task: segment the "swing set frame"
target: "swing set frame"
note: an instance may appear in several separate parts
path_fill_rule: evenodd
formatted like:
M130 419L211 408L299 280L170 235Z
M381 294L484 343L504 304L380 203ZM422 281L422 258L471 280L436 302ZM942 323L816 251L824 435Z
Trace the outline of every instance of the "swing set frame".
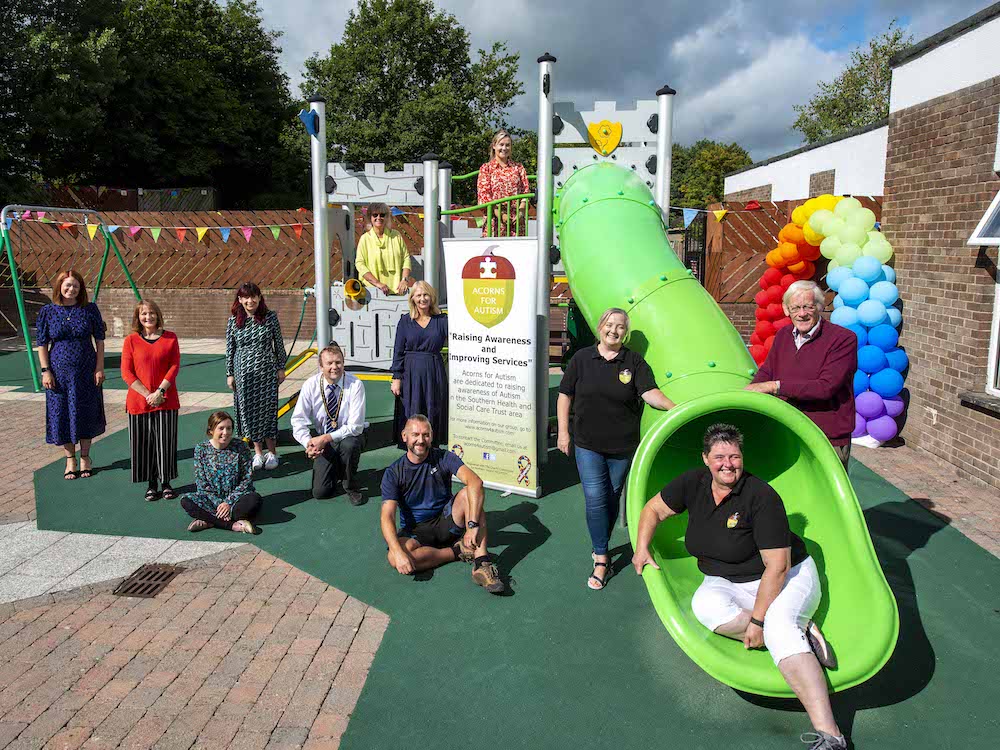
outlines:
M105 244L103 253L93 294L93 301L97 301L109 257L113 250L137 301L141 300L141 295L108 226L99 212L91 209L81 208L11 204L4 207L0 213L0 243L3 247L11 272L19 319L35 393L40 392L42 388L39 370L32 352L32 341L19 274L7 224L8 215L13 214L12 219L21 221L22 212L68 213L83 214L86 224L90 224L89 217L94 217Z

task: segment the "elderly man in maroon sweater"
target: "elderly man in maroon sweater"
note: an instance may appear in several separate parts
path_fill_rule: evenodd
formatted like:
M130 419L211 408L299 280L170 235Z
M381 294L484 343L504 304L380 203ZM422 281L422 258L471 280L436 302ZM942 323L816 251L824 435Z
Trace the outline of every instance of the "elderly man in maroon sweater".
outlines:
M794 405L815 422L828 438L846 468L850 454L851 436L855 423L855 409L853 379L857 366L857 338L853 332L822 319L821 314L825 302L824 293L814 281L797 281L790 285L782 300L784 312L791 318L792 325L783 327L776 333L771 349L747 390L776 395Z

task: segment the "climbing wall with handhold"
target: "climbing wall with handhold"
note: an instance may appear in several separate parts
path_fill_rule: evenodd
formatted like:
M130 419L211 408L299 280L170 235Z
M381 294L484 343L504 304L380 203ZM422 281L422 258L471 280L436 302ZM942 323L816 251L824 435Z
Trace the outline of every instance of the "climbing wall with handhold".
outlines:
M365 288L356 299L345 293L345 285L337 281L331 287L331 306L341 317L332 330L332 340L339 344L345 353L345 363L350 367L365 367L387 371L391 368L397 323L402 315L408 313L408 296L384 295L378 290Z

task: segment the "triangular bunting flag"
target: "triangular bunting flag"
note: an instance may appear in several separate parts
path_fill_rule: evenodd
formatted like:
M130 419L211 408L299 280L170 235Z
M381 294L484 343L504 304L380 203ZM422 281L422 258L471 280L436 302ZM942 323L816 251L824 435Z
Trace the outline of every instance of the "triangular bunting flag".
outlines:
M697 209L687 208L682 208L683 218L683 224L685 229L687 228L697 215L698 211Z
M296 212L300 212L301 213L306 212L310 209L308 209L304 207L301 207L296 209Z
M29 210L25 210L21 218L24 220L27 220L31 218L31 211Z
M58 225L58 226L60 230L65 230L69 229L75 225L71 222L63 222Z
M220 232L224 243L228 243L232 229L233 228L227 227L221 227Z
M478 217L475 219L476 227L479 228L483 227L485 222L485 218L483 217Z
M162 231L162 227L150 227L150 233L155 243L157 243Z
M91 239L92 241L95 237L99 227L95 224L87 224L87 229L90 241Z
M39 220L44 220L46 213L45 211L38 211L37 213L36 211Z
M204 237L209 228L205 227L196 227L197 241L200 243Z
M245 238L247 243L249 243L253 228L245 226L240 228Z
M269 228L275 240L278 240L280 236L280 227L272 225Z
M119 225L110 225L106 228L109 234L114 234L120 227Z
M713 210L712 212L715 217L717 221L721 223L728 212L725 208L721 210Z
M393 207L389 210L392 216L397 216L405 214L403 210L397 207Z
M102 196L107 189L107 187L103 186L99 186L97 189L97 193L99 197Z
M134 239L136 239L138 235L141 231L142 227L138 226L129 226L129 235Z
M755 200L751 200L745 204L744 208L749 211L754 210L760 210L761 208L759 201Z
M8 231L11 230L12 225L13 221L13 218L9 217L6 220L6 228Z
M291 225L297 239L301 239L303 229L303 225L299 223Z
M187 232L187 228L181 227L176 227L175 229L177 237L178 243L183 243Z

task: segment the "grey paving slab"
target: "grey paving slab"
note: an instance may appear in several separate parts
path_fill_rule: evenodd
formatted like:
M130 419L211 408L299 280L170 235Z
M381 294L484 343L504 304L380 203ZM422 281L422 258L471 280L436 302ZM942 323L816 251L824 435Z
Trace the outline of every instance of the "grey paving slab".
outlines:
M170 564L178 563L212 554L243 545L212 542L182 541L177 541L156 558L155 562Z
M26 557L30 555L39 553L53 545L61 539L69 535L63 532L45 531L37 530L33 522L9 535L4 541L4 546L9 548Z
M60 581L62 577L46 577L9 573L0 578L0 604L41 595L49 591Z
M29 525L32 522L25 521L21 522L18 522L0 525L0 539L3 539L9 535Z
M121 539L101 553L111 557L139 557L151 560L163 553L174 544L175 540L164 539L127 537Z
M57 581L52 587L52 591L60 591L101 582L116 578L128 576L140 566L152 560L146 557L124 557L104 554L92 560L72 574Z

